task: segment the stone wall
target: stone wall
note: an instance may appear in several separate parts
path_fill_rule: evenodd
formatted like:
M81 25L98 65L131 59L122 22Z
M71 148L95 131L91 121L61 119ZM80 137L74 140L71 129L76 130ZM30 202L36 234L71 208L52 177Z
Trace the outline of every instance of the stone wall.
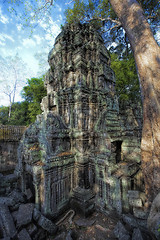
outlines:
M20 139L21 138L24 131L25 131L26 127L22 126L6 126L0 125L0 173L6 173L13 172L17 163L17 151Z

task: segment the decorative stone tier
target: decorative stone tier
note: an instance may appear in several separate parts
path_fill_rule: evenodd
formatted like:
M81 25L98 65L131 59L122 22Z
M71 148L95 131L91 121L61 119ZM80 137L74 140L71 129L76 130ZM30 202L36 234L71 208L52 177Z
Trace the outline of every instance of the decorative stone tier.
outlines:
M22 187L24 193L30 184L34 183L32 188L35 193L35 201L37 206L44 214L53 217L57 217L64 208L73 207L83 213L84 216L93 211L96 206L102 208L104 212L106 208L115 209L121 214L122 210L128 212L130 210L128 190L134 190L143 191L143 182L140 166L140 134L138 134L140 127L135 113L129 107L123 110L119 109L119 105L115 90L115 78L113 70L110 67L110 60L109 53L105 47L102 37L94 29L90 24L67 25L56 39L54 47L50 52L48 60L50 67L46 77L45 85L47 89L47 96L43 98L41 105L43 113L37 117L36 122L28 128L24 135L19 148L19 161L17 169L21 177Z

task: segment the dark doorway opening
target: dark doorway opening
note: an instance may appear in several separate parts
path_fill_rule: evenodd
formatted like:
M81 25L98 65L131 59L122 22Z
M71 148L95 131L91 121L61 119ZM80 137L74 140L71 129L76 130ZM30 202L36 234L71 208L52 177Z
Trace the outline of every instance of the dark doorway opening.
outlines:
M116 163L120 163L118 162L122 161L122 153L121 149L122 145L122 141L115 141L113 142L112 143L112 152L115 153L115 157Z
M26 176L25 180L26 184L26 189L30 189L32 193L33 197L32 198L33 203L35 200L35 190L33 182L33 176L29 173L27 173Z

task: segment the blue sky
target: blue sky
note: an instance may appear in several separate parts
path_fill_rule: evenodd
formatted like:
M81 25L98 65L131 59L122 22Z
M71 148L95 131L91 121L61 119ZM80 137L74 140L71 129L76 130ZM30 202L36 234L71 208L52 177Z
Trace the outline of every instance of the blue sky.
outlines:
M54 7L52 7L52 17L47 18L47 22L43 21L39 21L38 26L32 30L34 31L31 36L31 28L23 28L20 18L21 8L17 8L18 10L18 18L7 10L12 6L7 3L7 1L4 5L3 1L0 1L0 32L1 30L0 37L0 56L4 58L8 56L14 56L17 54L24 61L26 65L29 70L27 74L26 73L26 78L34 77L39 76L43 69L39 69L38 61L35 56L35 54L39 54L43 53L43 57L46 53L46 63L44 68L47 68L47 56L51 48L53 47L55 38L60 32L60 28L61 24L64 24L64 11L68 6L65 0L59 0L55 2ZM3 84L1 82L0 95L0 106L9 104L8 98L4 93L3 95L2 86L3 86L5 81L11 81L6 79L2 79L2 74L0 79L4 80ZM23 86L22 86L18 90L15 101L19 101L21 100L20 96L20 92ZM32 11L30 14L33 15ZM0 66L2 68L4 66Z
M9 0L0 0L0 57L6 58L7 57L18 55L22 59L26 66L29 70L25 74L22 84L19 87L16 96L15 101L22 101L20 94L22 89L25 84L25 79L33 77L38 77L46 69L50 67L47 64L47 57L49 52L53 46L55 38L61 31L60 27L65 21L64 16L64 12L66 8L71 7L72 1L70 0L55 0L52 8L51 17L47 18L47 23L45 20L41 21L38 20L38 24L36 28L33 28L33 32L31 36L31 28L23 27L22 22L20 18L23 8L22 6L15 8L18 12L17 17L8 11L12 6L6 2ZM3 71L6 69L0 61L0 80L4 80L0 84L0 105L9 105L8 97L3 92L3 86L8 83L10 84L12 81L12 72L7 71L7 77L6 79L2 73L1 68ZM43 55L42 59L44 63L43 67L39 68L38 61L34 54L42 56ZM25 0L24 3L29 2L37 2L38 4L41 2L45 3L50 0ZM29 9L29 16L32 17L33 15L33 11ZM157 33L157 40L160 39L160 30Z

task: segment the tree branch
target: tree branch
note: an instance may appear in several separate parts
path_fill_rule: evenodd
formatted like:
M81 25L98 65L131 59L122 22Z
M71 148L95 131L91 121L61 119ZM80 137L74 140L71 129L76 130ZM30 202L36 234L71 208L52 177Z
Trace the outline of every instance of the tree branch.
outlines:
M111 21L113 23L117 24L118 26L122 25L120 21L118 20L113 19L109 17L106 18L97 17L93 18L87 21L92 21L99 20L103 22Z
M74 0L70 0L72 1L65 3L65 5L68 5L74 2Z

